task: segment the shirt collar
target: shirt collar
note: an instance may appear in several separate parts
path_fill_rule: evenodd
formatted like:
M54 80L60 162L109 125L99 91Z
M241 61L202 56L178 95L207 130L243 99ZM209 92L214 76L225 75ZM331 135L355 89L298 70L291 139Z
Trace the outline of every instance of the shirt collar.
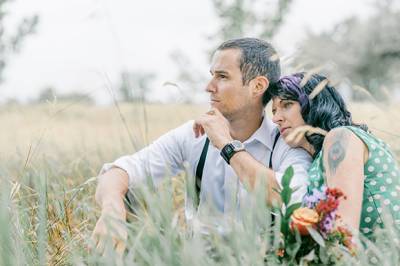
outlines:
M265 111L263 115L263 120L259 128L255 131L251 137L244 142L246 144L250 143L254 141L257 141L261 143L265 146L270 150L272 150L274 137L277 133L276 128L277 127L269 118L265 116Z

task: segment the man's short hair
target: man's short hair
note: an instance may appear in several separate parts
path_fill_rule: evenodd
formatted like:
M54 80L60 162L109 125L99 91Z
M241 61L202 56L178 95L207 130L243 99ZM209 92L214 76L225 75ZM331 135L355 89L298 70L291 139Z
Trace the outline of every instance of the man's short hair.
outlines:
M276 83L279 80L281 72L280 67L280 60L275 50L270 43L256 38L240 38L226 41L219 46L216 50L237 49L241 50L241 55L239 67L242 74L242 80L244 85L248 84L250 81L258 76L264 76L268 79L270 84ZM262 102L264 106L269 102L270 98L268 98L267 93L264 93Z

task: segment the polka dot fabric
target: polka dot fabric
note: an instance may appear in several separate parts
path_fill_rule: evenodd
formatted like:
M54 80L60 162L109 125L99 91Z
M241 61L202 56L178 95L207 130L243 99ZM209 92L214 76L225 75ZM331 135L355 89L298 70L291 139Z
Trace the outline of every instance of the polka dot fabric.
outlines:
M369 156L368 160L364 166L364 189L361 218L360 223L360 230L365 236L370 237L375 227L379 226L383 227L382 219L383 213L388 213L392 215L398 227L400 227L400 171L395 159L386 143L361 129L354 127L346 127L362 140L367 146L369 150ZM320 188L325 182L326 178L323 163L322 150L317 156L310 168L309 173L309 178L308 193L311 193L313 188Z

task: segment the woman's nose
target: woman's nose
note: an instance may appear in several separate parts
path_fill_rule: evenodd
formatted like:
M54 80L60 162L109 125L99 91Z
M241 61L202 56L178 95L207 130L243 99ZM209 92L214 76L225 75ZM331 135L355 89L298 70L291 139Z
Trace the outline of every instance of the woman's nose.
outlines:
M274 115L273 113L272 121L277 124L280 124L283 120L283 118L281 114L279 113L281 112L275 111Z

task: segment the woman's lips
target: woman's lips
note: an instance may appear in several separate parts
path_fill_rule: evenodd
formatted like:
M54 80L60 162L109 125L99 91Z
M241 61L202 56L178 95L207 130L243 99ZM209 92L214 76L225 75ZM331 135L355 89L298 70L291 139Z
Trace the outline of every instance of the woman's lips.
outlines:
M280 132L283 136L283 134L288 128L289 130L289 127L284 127L286 128L282 128L281 127Z

